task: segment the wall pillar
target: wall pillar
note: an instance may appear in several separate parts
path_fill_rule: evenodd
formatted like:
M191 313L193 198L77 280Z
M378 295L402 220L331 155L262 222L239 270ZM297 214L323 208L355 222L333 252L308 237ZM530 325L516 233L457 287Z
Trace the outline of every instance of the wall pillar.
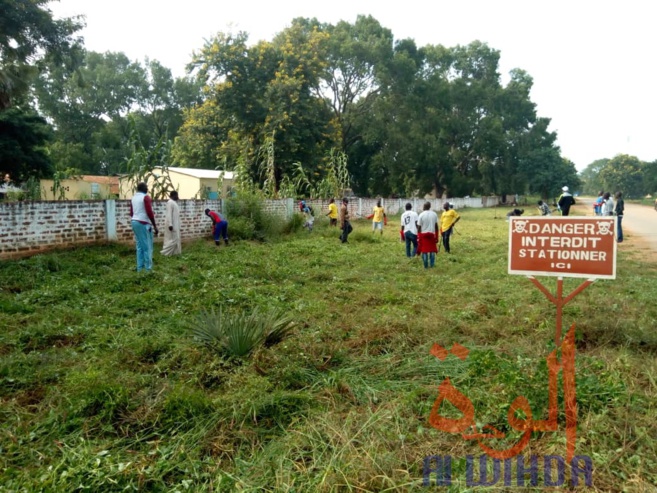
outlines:
M105 223L106 239L109 241L118 241L117 229L116 208L116 200L105 200L104 208L105 210Z
M285 198L286 210L286 219L290 221L294 213L294 199L292 198L287 198L286 200Z

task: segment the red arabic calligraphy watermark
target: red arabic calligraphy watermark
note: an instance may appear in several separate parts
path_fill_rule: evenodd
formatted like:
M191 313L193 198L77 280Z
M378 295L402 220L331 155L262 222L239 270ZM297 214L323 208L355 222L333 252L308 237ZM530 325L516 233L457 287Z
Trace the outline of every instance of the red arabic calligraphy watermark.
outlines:
M439 392L430 413L429 422L434 428L449 433L460 433L464 440L476 440L478 445L484 453L494 459L505 460L519 455L529 444L532 432L558 432L558 373L562 373L566 425L565 429L566 439L566 459L568 463L572 462L575 453L577 422L577 411L575 373L575 327L573 323L560 345L547 355L548 379L548 419L534 419L529 401L523 396L517 396L511 404L507 413L507 420L511 428L522 433L520 439L508 448L500 450L489 446L487 440L505 438L506 434L488 423L477 430L474 406L467 396L454 387L449 378L445 378L438 387ZM443 362L447 358L450 352L460 359L465 361L469 353L468 349L455 343L449 351L438 344L434 344L429 352ZM446 400L462 413L461 418L448 418L440 415L441 406ZM525 418L518 417L518 411L523 411ZM557 356L560 348L561 359Z

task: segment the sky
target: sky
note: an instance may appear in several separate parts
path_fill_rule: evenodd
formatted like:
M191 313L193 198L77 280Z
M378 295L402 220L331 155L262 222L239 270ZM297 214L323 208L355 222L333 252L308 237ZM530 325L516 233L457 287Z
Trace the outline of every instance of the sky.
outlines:
M595 2L572 0L531 1L527 0L437 0L430 1L334 0L330 2L239 0L187 0L180 2L161 0L59 0L47 5L57 17L85 15L87 27L81 32L88 50L100 52L123 52L132 60L155 59L172 70L174 76L183 76L193 53L219 32L246 31L250 42L270 40L296 17L316 18L321 22L355 21L358 15L370 15L391 31L396 39L413 38L418 46L441 45L449 47L481 41L500 52L500 73L505 84L512 68L524 69L535 80L531 95L539 116L551 119L550 130L556 131L563 156L573 161L580 171L596 159L611 158L618 154L630 154L644 161L657 160L657 97L654 77L657 73L654 52L657 42L653 2L646 0L599 0Z

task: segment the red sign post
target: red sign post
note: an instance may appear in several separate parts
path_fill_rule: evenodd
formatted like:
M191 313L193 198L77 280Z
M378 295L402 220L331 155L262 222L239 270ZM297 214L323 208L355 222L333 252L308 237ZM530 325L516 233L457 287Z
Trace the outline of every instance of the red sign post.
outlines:
M526 275L546 296L557 307L555 342L557 347L561 342L563 307L597 279L616 279L616 217L560 217L543 216L525 218L519 217L510 217L509 232L509 274L517 274ZM563 277L580 277L588 279L564 298L563 293ZM534 277L536 275L557 276L557 292L555 296Z
M476 440L485 454L498 460L505 460L520 454L528 445L533 432L558 431L558 373L562 373L563 394L566 422L566 455L568 463L573 464L576 443L577 419L575 364L575 324L561 341L563 307L598 278L614 279L616 272L616 221L614 217L510 217L509 232L509 274L526 275L536 285L557 308L555 339L555 349L547 356L548 378L548 419L533 418L529 401L523 396L518 396L510 405L507 416L510 429L523 432L521 438L507 449L499 450L489 445L488 440L505 438L507 434L491 424L480 426L475 418L475 409L472 401L452 384L449 378L444 379L438 389L439 394L431 410L429 422L436 429L450 433L460 433L465 440ZM434 343L430 352L442 362L450 352L462 360L468 357L468 349L455 343L450 350ZM563 277L582 277L587 279L569 295L563 296ZM557 276L557 291L555 296L533 276L537 275ZM440 411L445 400L461 412L461 418L442 416ZM516 411L522 411L525 418L519 418Z
M517 274L526 275L545 295L557 307L556 319L555 346L561 346L563 355L572 352L572 368L567 371L564 366L564 388L566 416L567 457L572 460L575 448L577 412L575 394L574 363L574 324L563 342L561 340L563 307L597 279L616 279L616 218L607 216L593 217L557 217L543 216L526 218L518 217L510 217L509 232L509 274ZM563 277L577 277L588 278L564 298L563 294ZM537 275L557 276L557 291L555 296L533 276Z

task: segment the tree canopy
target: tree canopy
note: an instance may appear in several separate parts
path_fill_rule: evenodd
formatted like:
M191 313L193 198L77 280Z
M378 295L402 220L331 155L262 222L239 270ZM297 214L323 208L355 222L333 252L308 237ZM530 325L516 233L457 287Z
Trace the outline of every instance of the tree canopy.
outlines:
M80 18L54 19L51 11L45 7L51 0L0 0L0 70L0 110L12 106L16 99L23 96L29 87L31 80L38 72L40 59L48 58L60 64L80 40L73 36L82 26Z
M584 192L595 196L601 191L608 191L612 194L620 190L626 198L640 198L646 195L657 195L657 161L649 162L643 162L636 157L624 154L619 154L610 159L600 159L591 163L581 172L580 176L584 184Z
M11 144L6 136L4 148L23 149L22 164L11 165L17 176L72 170L93 174L110 174L124 171L136 152L133 143L138 138L144 152L167 143L170 165L239 171L244 178L271 191L302 194L325 189L325 184L335 182L336 163L340 163L341 175L359 195L402 195L431 193L446 195L536 193L545 198L556 196L564 183L575 189L580 183L573 163L562 157L548 118L539 116L531 99L532 77L521 68L513 69L504 84L499 69L500 52L480 41L452 47L437 45L418 46L413 39L395 39L392 32L369 15L332 24L299 17L270 40L249 44L248 33L217 33L192 56L187 77L173 78L171 71L156 60L132 61L124 53L86 51L74 34L82 26L79 18L54 20L44 0L20 2L0 0L3 16L0 20L0 112L14 105L16 111L5 116L4 122L37 134ZM584 179L587 187L594 179L636 188L625 162L622 174L601 166ZM28 145L36 153L28 160ZM639 165L641 173L654 167Z

